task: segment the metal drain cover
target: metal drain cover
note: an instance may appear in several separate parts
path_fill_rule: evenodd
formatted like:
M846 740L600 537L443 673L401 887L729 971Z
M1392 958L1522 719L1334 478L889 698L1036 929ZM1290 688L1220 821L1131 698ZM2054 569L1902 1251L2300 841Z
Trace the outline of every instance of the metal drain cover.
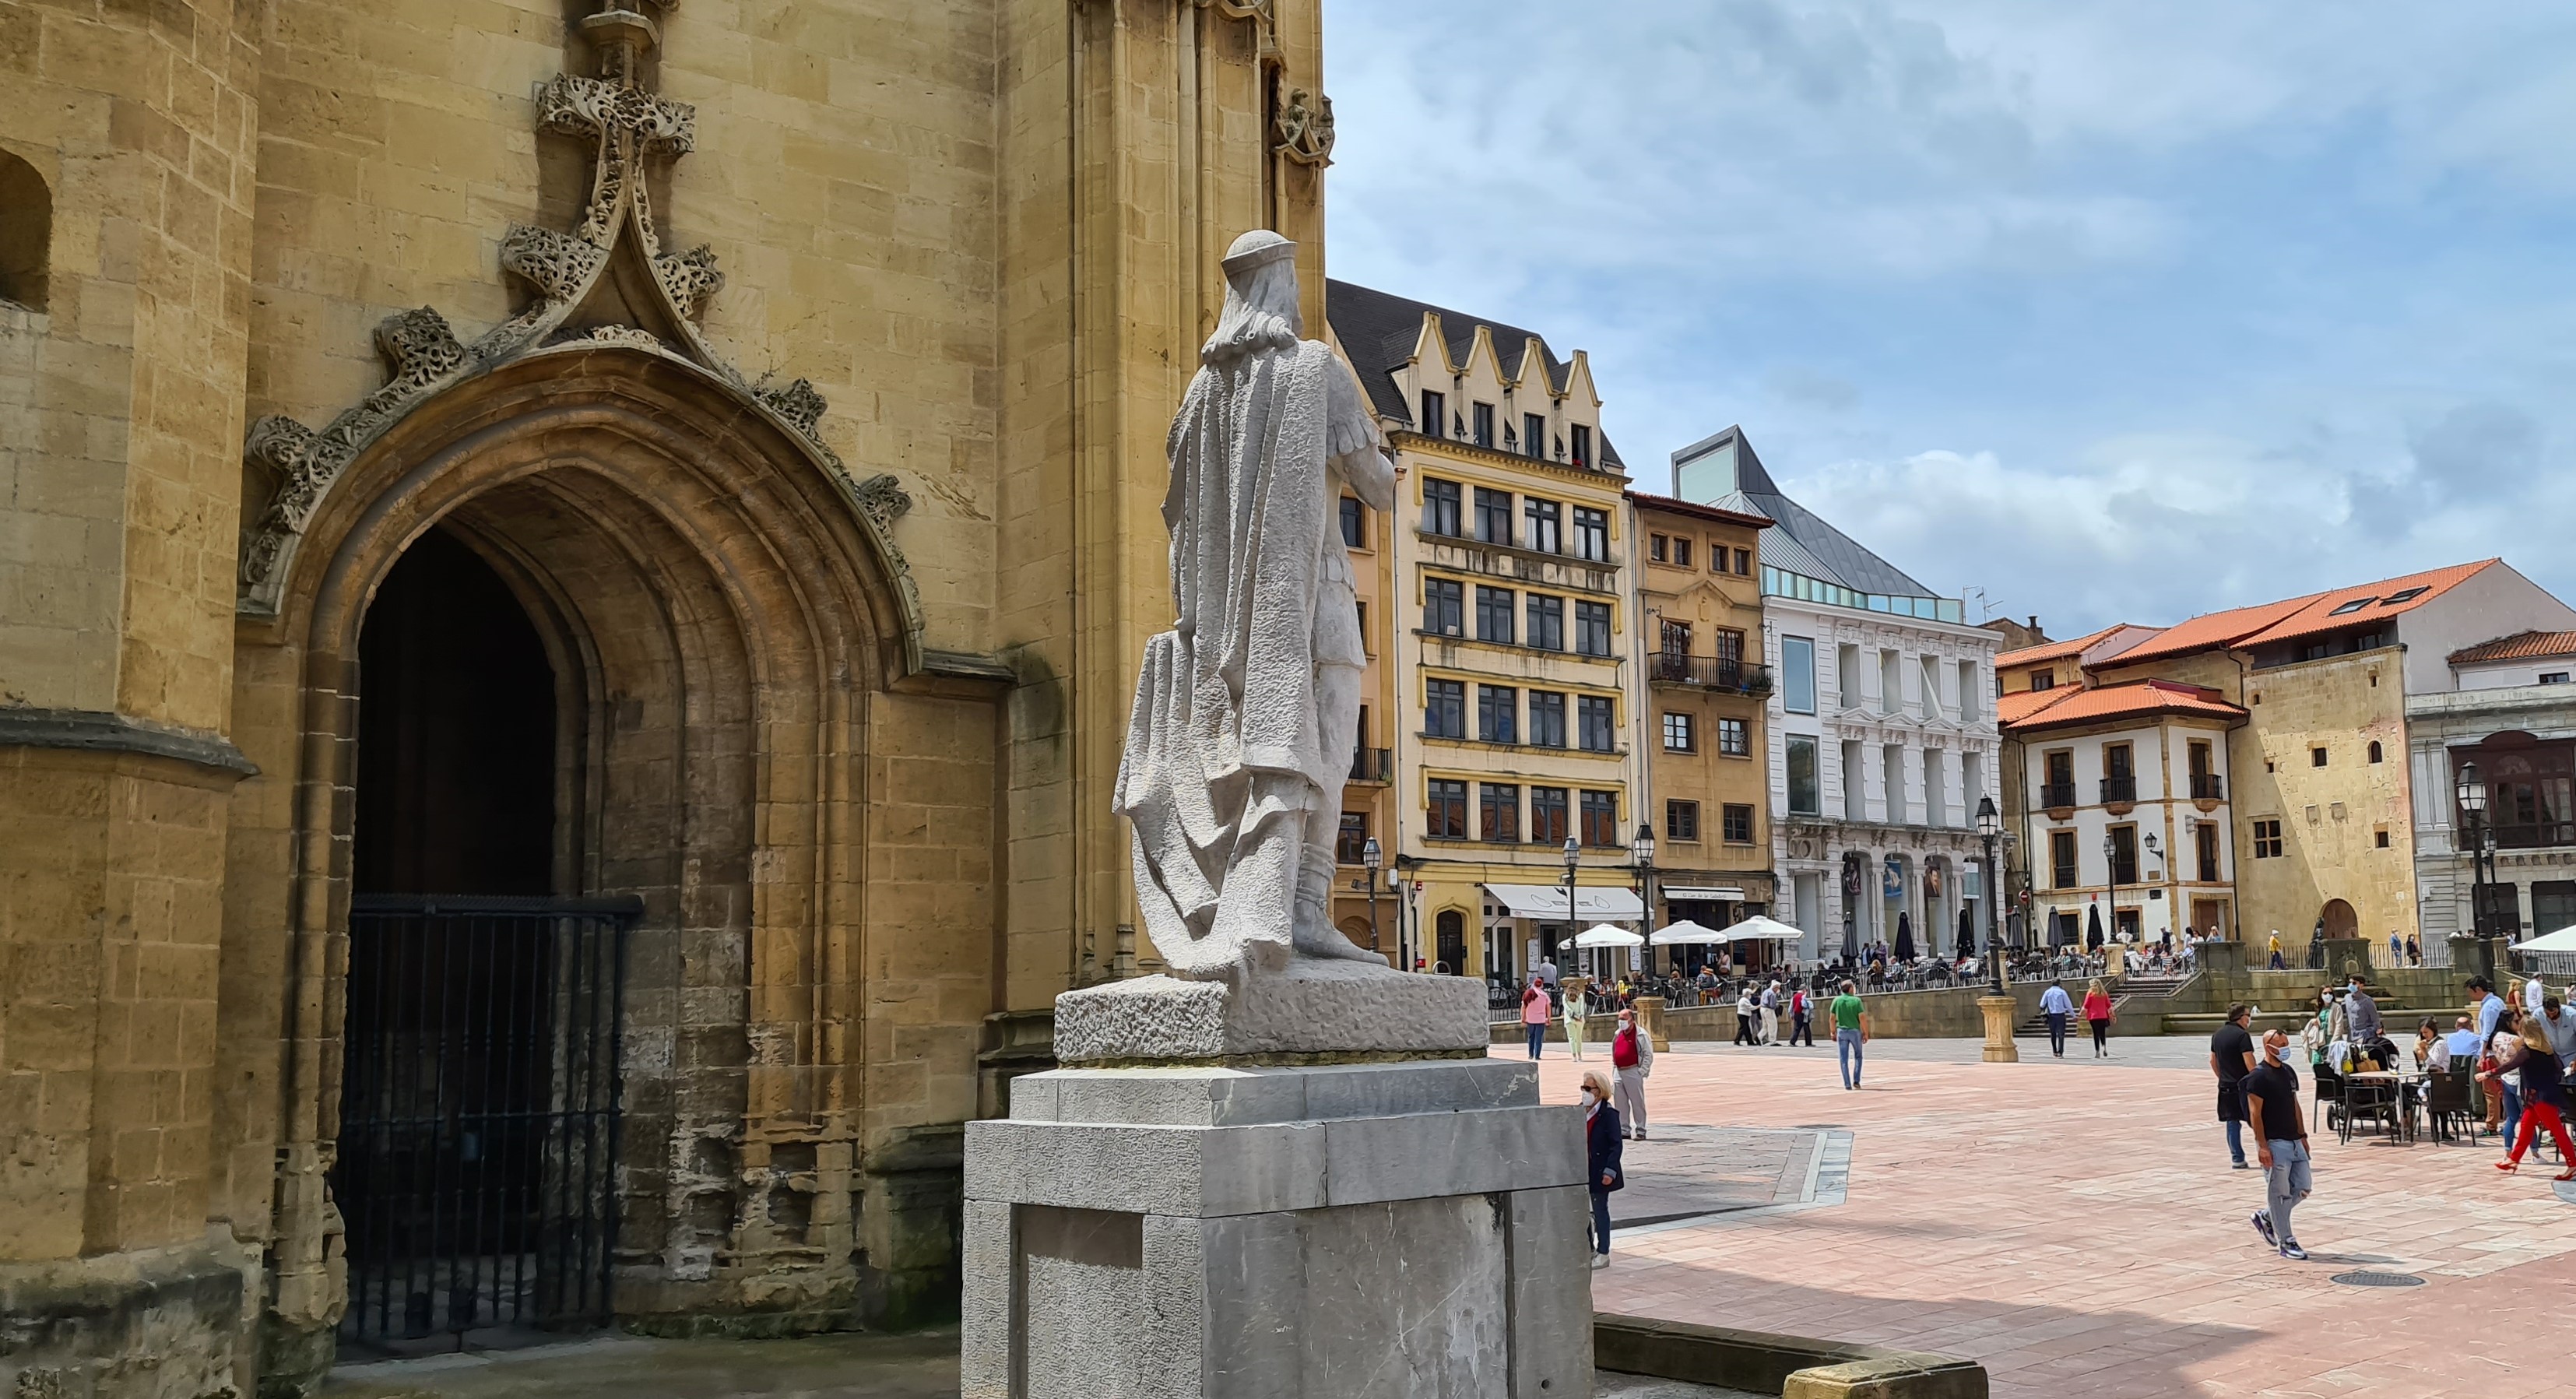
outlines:
M2358 1270L2332 1275L2331 1282L2360 1287L2393 1288L2423 1285L2426 1280L2418 1275L2367 1270Z

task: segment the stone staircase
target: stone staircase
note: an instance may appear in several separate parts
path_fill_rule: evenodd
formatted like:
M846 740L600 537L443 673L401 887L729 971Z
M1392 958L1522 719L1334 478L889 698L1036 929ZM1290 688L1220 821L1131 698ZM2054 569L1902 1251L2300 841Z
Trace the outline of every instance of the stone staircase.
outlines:
M2113 992L2112 1005L2115 1022L2130 1014L2132 1002L2144 1000L2168 1000L2191 984L2198 974L2135 975L2121 979ZM2020 1034L2044 1034L2048 1028L2045 1013L2036 1011L2017 1027ZM2082 1024L2081 998L2075 987L2069 986L2069 994L2075 1006L2069 1025L2080 1029ZM2153 1007L2137 1006L2137 1014L2153 1013Z

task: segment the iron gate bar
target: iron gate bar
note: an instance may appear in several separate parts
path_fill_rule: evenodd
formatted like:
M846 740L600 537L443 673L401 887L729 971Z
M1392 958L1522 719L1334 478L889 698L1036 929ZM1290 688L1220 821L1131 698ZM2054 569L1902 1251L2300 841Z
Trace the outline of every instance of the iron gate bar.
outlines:
M642 900L363 894L352 899L343 1115L333 1186L347 1213L349 1302L342 1333L357 1340L414 1340L510 1323L548 1327L608 1321L615 1217L614 1169L622 1124L622 1006L626 934L642 913Z

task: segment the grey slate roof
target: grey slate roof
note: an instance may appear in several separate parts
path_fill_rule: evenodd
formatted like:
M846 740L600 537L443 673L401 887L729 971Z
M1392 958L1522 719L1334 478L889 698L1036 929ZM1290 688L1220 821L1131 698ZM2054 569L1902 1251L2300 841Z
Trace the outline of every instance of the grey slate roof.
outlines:
M1938 597L1936 593L1781 492L1738 425L1731 427L1671 454L1676 468L1734 438L1737 489L1704 504L1770 517L1776 524L1762 540L1763 561L1771 565L1863 592L1897 596Z
M1412 422L1416 407L1407 401L1394 376L1412 356L1425 312L1437 313L1452 361L1465 359L1479 324L1488 330L1507 377L1525 378L1522 366L1530 339L1538 339L1548 386L1561 393L1567 386L1571 363L1558 358L1542 336L1516 326L1395 295L1337 279L1327 279L1327 317L1379 414ZM1624 464L1604 429L1600 434L1600 454L1604 466L1624 472Z

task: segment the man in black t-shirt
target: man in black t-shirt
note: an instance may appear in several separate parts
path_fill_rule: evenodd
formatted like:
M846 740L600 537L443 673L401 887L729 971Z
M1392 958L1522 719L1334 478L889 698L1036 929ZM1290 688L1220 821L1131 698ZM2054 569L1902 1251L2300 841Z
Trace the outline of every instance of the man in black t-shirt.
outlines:
M2285 1032L2275 1029L2264 1035L2261 1064L2242 1082L2248 1108L2256 1128L2259 1157L2267 1177L2267 1208L2254 1212L2250 1223L2284 1258L2303 1261L2307 1258L2291 1227L2291 1209L2311 1193L2312 1180L2305 1122L2300 1109L2297 1074L2280 1056L2289 1041Z
M2229 1006L2226 1023L2212 1036L2210 1064L2218 1082L2217 1117L2224 1124L2233 1167L2240 1170L2249 1168L2241 1136L2246 1113L2242 1089L2243 1080L2255 1067L2254 1045L2247 1028L2252 1008L2242 1002Z

